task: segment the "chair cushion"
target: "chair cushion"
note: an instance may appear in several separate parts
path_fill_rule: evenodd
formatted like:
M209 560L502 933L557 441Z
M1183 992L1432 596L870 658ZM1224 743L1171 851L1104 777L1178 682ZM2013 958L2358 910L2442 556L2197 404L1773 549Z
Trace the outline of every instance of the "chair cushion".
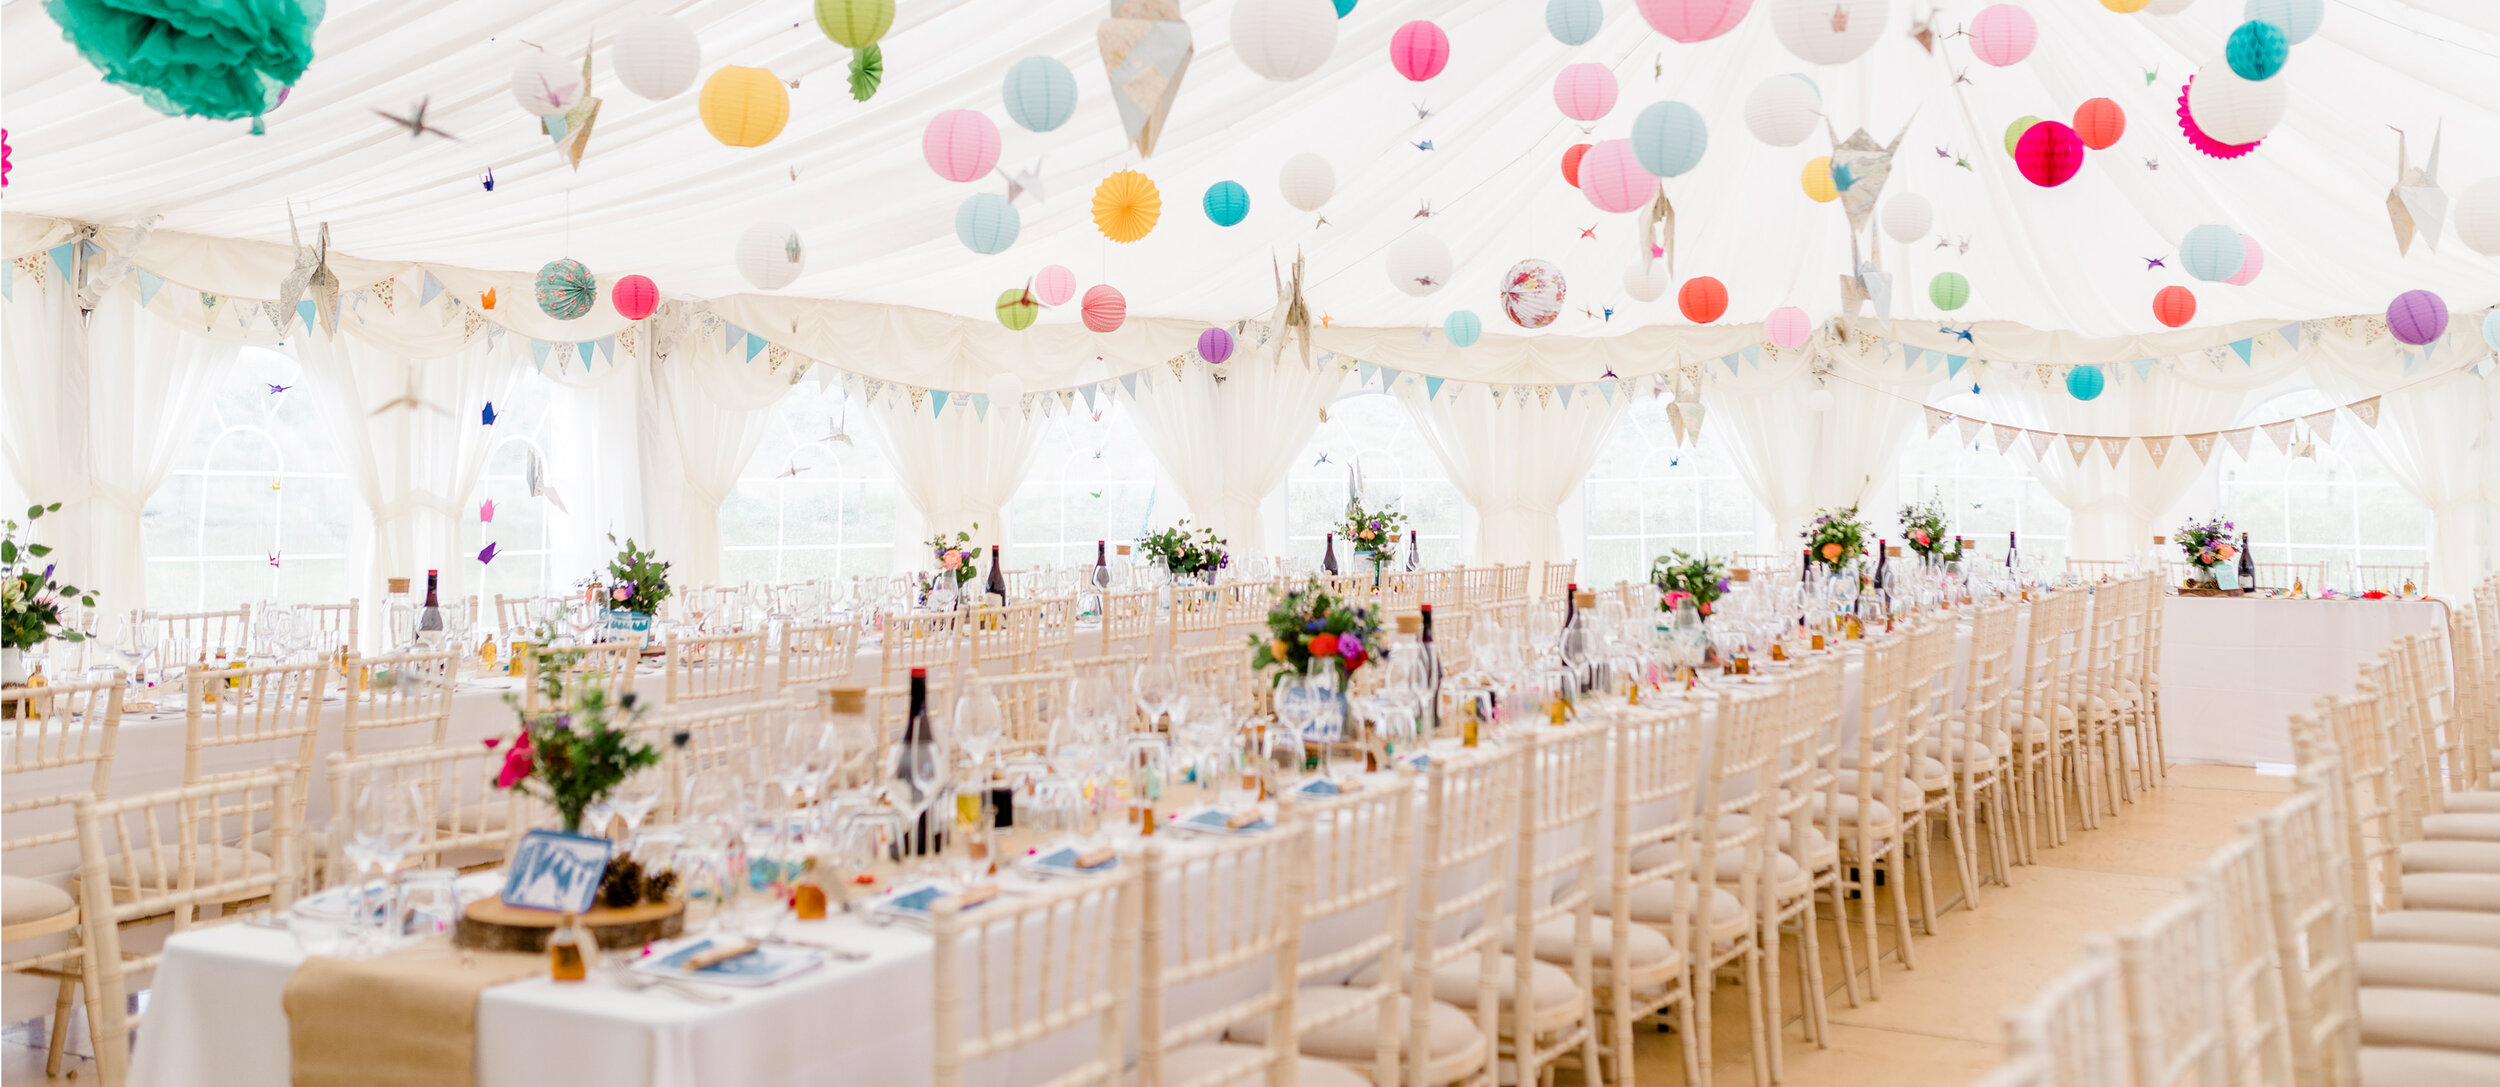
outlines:
M2500 791L2481 790L2448 794L2444 799L2446 810L2452 813L2469 813L2500 814Z
M77 910L77 902L67 891L44 882L19 876L0 877L0 924L10 927L51 919Z
M2359 1051L2360 1080L2363 1087L2492 1087L2500 1084L2500 1056L2475 1051L2427 1047L2363 1046Z
M2362 1041L2365 1045L2422 1046L2500 1053L2500 1031L2492 1028L2500 1022L2500 995L2432 989L2364 987L2359 996Z
M1903 775L1923 789L1931 791L1946 788L1951 780L1951 773L1940 759L1924 754L1913 754L1904 758ZM1857 768L1856 751L1845 750L1838 753L1837 764L1841 771L1842 791L1851 791L1854 787L1853 771Z
M2422 836L2429 840L2454 840L2500 842L2500 814L2467 812L2463 813L2452 812L2424 816L2422 820Z
M2005 742L2004 733L1999 730L1986 730L1985 739L1962 739L1959 733L1942 737L1930 738L1924 746L1923 754L1926 758L1948 764L1957 771L1967 761L1974 769L1983 771L1994 768L1999 758L1998 751Z
M1682 972L1685 964L1684 952L1676 948L1662 931L1636 922L1629 926L1628 952L1634 990L1655 989ZM1574 960L1576 924L1573 917L1563 915L1538 924L1534 931L1533 953L1539 962L1569 970ZM1595 916L1591 925L1591 946L1596 978L1601 984L1610 977L1614 931L1611 917ZM1507 933L1501 945L1505 951L1513 950L1514 938Z
M1296 1022L1306 1024L1335 1017L1335 1021L1300 1030L1297 1039L1299 1051L1308 1057L1366 1065L1376 1057L1378 1036L1377 1011L1369 1008L1346 1015L1346 1008L1367 1003L1373 996L1371 989L1342 986L1308 986L1297 990ZM1438 1063L1480 1048L1483 1040L1472 1016L1453 1006L1435 1000L1430 1009L1427 1042L1432 1062ZM1231 1027L1226 1034L1228 1040L1262 1046L1268 1037L1269 1020L1263 1017ZM1396 1036L1401 1047L1409 1027L1409 1005L1403 995L1395 995Z
M2401 882L2401 891L2405 905L2410 908L2444 910L2467 910L2485 912L2500 912L2500 876L2476 873L2428 873L2403 875Z
M2358 983L2365 988L2400 988L2472 991L2500 996L2500 948L2480 947L2438 943L2394 942L2374 939L2357 945Z
M1852 831L1860 825L1857 795L1852 790L1834 797L1831 807L1842 830L1842 844L1854 842ZM1871 800L1865 829L1879 838L1889 838L1897 831L1898 818L1893 807L1879 798ZM1824 817L1824 799L1819 797L1812 804L1813 817L1819 821Z
M1886 797L1879 783L1869 790L1875 799L1898 810L1915 811L1923 807L1928 785L1905 776L1898 797ZM1856 770L1843 769L1836 772L1836 790L1842 797L1853 797L1857 791L1859 776ZM1940 783L1935 788L1944 787Z
M1824 835L1819 825L1809 820L1805 826L1802 850L1798 847L1792 825L1786 818L1774 820L1772 825L1775 845L1780 852L1787 853L1805 868L1817 870L1828 867L1837 861L1837 848ZM1742 831L1749 820L1743 815L1721 816L1718 824L1723 835ZM1645 847L1644 851L1660 847ZM1783 803L1788 794L1783 793Z
M1680 901L1688 906L1693 897L1692 883L1679 880L1661 880L1634 889L1631 894L1630 914L1634 920L1650 925L1669 926L1675 921L1675 908ZM1754 921L1737 896L1724 888L1714 886L1711 890L1711 907L1707 925L1707 936L1713 944L1723 943L1743 937Z
M1575 1015L1582 996L1569 971L1541 961L1532 961L1530 979L1535 1021L1542 1027L1557 1020L1566 1022ZM1433 972L1433 999L1469 1013L1476 1008L1478 993L1478 958L1473 954L1438 968ZM1513 1009L1517 963L1507 954L1497 955L1495 989L1505 1016ZM1347 983L1356 986L1374 983L1378 967L1376 963L1359 970Z
M2500 842L2445 840L2407 842L2399 847L2402 872L2436 872L2500 874Z
M1186 1046L1163 1055L1163 1081L1177 1083L1208 1083L1215 1087L1260 1087L1268 1081L1261 1047L1221 1043ZM1369 1079L1345 1067L1305 1057L1297 1061L1297 1082L1312 1087L1365 1087ZM1210 1081L1203 1078L1229 1068L1239 1068L1239 1073ZM1124 1079L1131 1084L1141 1083L1134 1069Z
M2372 941L2401 941L2474 946L2500 949L2500 913L2412 908L2380 914L2372 920Z

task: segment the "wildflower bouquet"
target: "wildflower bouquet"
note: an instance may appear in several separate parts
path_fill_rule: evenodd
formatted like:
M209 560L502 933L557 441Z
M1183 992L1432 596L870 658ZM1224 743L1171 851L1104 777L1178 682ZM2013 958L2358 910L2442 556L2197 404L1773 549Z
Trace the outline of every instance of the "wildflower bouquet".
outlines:
M2234 523L2218 518L2201 521L2191 519L2181 525L2173 534L2189 564L2199 567L2208 567L2234 561L2238 554L2238 534Z
M1230 563L1225 540L1217 536L1211 528L1202 528L1192 533L1185 518L1163 531L1141 537L1138 542L1139 550L1177 575L1209 576Z
M1406 532L1406 517L1395 510L1366 510L1358 496L1350 501L1346 516L1336 529L1337 534L1348 543L1357 557L1366 562L1383 564L1396 560L1399 545Z
M1368 607L1354 605L1328 594L1316 580L1283 595L1269 611L1266 632L1248 636L1253 668L1271 673L1271 682L1281 682L1287 674L1306 675L1318 664L1334 660L1348 676L1375 657L1386 658L1386 647L1376 642L1380 626L1377 615Z
M0 626L0 644L9 649L28 649L52 639L73 642L85 640L83 634L64 625L63 600L74 600L87 607L95 606L95 594L53 579L55 565L47 562L37 571L30 560L45 558L53 550L44 544L20 544L16 538L20 523L8 519L0 544L0 593L5 596L5 621ZM29 507L27 516L30 522L61 508L59 503Z
M669 563L658 560L654 552L639 548L629 536L609 565L606 572L609 600L613 607L643 615L655 615L672 591L667 579ZM617 542L612 533L608 535L611 545Z
M1834 572L1841 570L1866 552L1866 526L1859 520L1857 506L1836 510L1827 508L1819 510L1813 522L1801 535L1805 541L1809 557Z
M1671 612L1688 600L1694 603L1697 613L1705 620L1713 613L1715 602L1728 590L1729 582L1725 563L1707 556L1694 556L1682 550L1676 550L1666 555L1656 556L1651 565L1650 580L1662 590L1660 610Z
M951 535L941 531L932 536L926 544L935 559L940 579L951 578L957 588L974 579L978 573L975 563L976 552L971 546L971 532L959 530ZM976 521L970 528L977 530L979 526Z
M1903 538L1914 553L1924 558L1951 552L1953 542L1945 507L1941 500L1931 498L1924 502L1910 502L1903 505L1898 514L1902 528Z
M567 683L583 651L551 647L560 635L551 627L541 632L530 651L537 659L535 677L545 710L529 712L518 692L503 695L520 719L520 732L504 750L504 761L493 783L500 789L524 791L557 809L567 833L580 833L582 816L637 771L658 763L659 750L634 738L633 727L643 714L631 691L613 700L602 685ZM499 737L484 741L490 749L502 745Z

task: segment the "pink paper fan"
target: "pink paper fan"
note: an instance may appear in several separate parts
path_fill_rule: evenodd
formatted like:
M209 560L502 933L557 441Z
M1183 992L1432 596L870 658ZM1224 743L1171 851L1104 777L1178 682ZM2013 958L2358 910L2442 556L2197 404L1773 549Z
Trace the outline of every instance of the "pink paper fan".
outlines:
M2189 107L2189 92L2195 77L2191 75L2178 96L2177 116L2184 135L2195 149L2211 157L2226 160L2242 157L2257 148L2262 141L2254 141L2244 144L2224 144L2207 135L2194 120Z

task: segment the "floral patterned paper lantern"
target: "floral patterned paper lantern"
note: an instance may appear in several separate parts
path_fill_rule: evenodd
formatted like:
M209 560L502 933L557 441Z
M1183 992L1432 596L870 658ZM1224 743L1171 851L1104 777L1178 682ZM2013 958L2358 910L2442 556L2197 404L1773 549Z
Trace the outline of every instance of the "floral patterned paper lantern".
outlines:
M2179 327L2193 319L2197 306L2194 294L2185 287L2173 285L2161 288L2156 294L2153 304L2154 315L2164 326Z
M974 181L988 175L997 163L1001 149L1000 136L994 122L978 111L958 109L939 112L924 129L923 140L924 159L933 171L949 181L960 183Z
M543 266L534 280L536 301L543 312L560 320L577 319L589 311L597 300L597 282L595 276L581 263L568 258L560 258Z
M1997 67L2006 67L2020 62L2029 56L2037 41L2037 25L2028 11L2014 4L2000 3L1983 9L1974 17L1968 29L1974 55L1984 63Z
M2087 100L2078 107L2071 125L2086 147L2093 150L2102 150L2114 145L2124 134L2126 126L2124 110L2112 100L2104 97Z
M1038 301L1045 306L1056 307L1069 301L1074 295L1076 281L1071 271L1062 265L1049 265L1037 272L1032 283L1032 289Z
M1159 219L1161 204L1158 190L1146 176L1133 170L1123 169L1105 179L1097 189L1092 203L1093 219L1101 233L1115 242L1130 243L1143 238L1153 229Z
M1081 317L1086 328L1097 333L1109 333L1117 330L1123 324L1126 312L1125 299L1121 292L1107 284L1100 284L1086 291L1081 307Z
M1724 315L1729 301L1727 289L1719 280L1709 276L1699 276L1686 281L1678 291L1678 309L1686 319L1696 324L1710 324Z
M1618 93L1618 84L1611 70L1604 65L1593 63L1576 63L1565 67L1557 76L1553 86L1554 101L1566 117L1582 123L1592 123L1604 117L1614 107Z
M1446 33L1436 24L1427 20L1417 20L1406 23L1394 32L1390 46L1390 54L1394 68L1407 80L1420 82L1432 79L1443 71L1449 58L1450 46Z
M2385 313L2390 333L2401 342L2415 346L2429 345L2441 337L2448 326L2450 315L2444 299L2432 291L2416 289L2404 292L2393 300Z
M2018 167L2027 180L2042 187L2056 187L2073 178L2079 171L2085 156L2085 146L2073 129L2060 122L2043 120L2024 133L2018 142L2015 156Z
M1630 140L1609 140L1598 143L1581 161L1579 171L1580 190L1592 205L1605 212L1622 213L1637 210L1649 202L1656 191L1656 180L1642 166Z
M1524 328L1541 328L1551 325L1560 314L1567 289L1560 269L1543 260L1531 259L1518 262L1504 274L1501 296L1505 315L1515 324Z
M1202 331L1196 341L1196 351L1201 359L1211 364L1221 364L1231 357L1235 348L1235 339L1228 330L1217 327L1211 327Z
M1660 33L1676 41L1689 44L1719 37L1738 25L1750 10L1753 0L1638 0L1637 6L1645 20Z
M618 313L630 321L638 321L650 315L656 308L659 296L654 282L646 276L634 274L621 277L611 289L611 303Z

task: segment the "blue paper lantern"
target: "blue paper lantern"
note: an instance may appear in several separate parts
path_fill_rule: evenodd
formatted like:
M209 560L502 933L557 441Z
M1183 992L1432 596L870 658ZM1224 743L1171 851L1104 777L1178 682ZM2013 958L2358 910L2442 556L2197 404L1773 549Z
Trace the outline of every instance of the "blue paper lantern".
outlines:
M2192 228L2181 242L2181 262L2192 277L2208 281L2223 281L2238 273L2246 260L2245 245L2239 232L2225 225L2207 224Z
M1545 15L1546 23L1551 34L1564 45L1577 46L1592 40L1601 29L1604 15L1601 0L1549 0Z
M1245 187L1236 181L1224 180L1211 185L1206 191L1202 203L1206 216L1218 226L1231 227L1243 221L1249 208L1249 197Z
M1029 56L1018 61L1008 69L1003 81L1002 96L1007 113L1018 124L1031 131L1046 132L1060 127L1072 117L1078 95L1077 84L1070 69L1057 59L1046 56Z
M2288 44L2298 45L2315 33L2323 22L2324 0L2247 0L2244 10L2244 20L2270 22L2282 31Z
M2226 45L2226 59L2233 72L2248 81L2263 81L2280 72L2287 56L2288 44L2283 29L2270 22L2252 19L2238 27L2230 36Z
M994 193L978 193L966 199L959 207L955 224L958 237L966 247L977 253L988 255L1002 252L1012 245L1020 232L1020 214L1005 196Z
M1642 111L1635 120L1630 139L1637 161L1652 175L1663 178L1677 176L1692 169L1701 159L1707 147L1706 123L1696 109L1682 102L1668 101L1653 104Z
M2090 401L2101 395L2106 386L2106 379L2098 366L2078 366L2068 370L2065 381L2068 392L2078 401Z
M2500 308L2496 308L2487 315L2482 324L2482 334L2488 345L2496 352L2500 352Z
M1479 340L1482 332L1482 322L1471 310L1457 310L1446 316L1443 326L1446 338L1451 345L1462 348L1470 347Z

